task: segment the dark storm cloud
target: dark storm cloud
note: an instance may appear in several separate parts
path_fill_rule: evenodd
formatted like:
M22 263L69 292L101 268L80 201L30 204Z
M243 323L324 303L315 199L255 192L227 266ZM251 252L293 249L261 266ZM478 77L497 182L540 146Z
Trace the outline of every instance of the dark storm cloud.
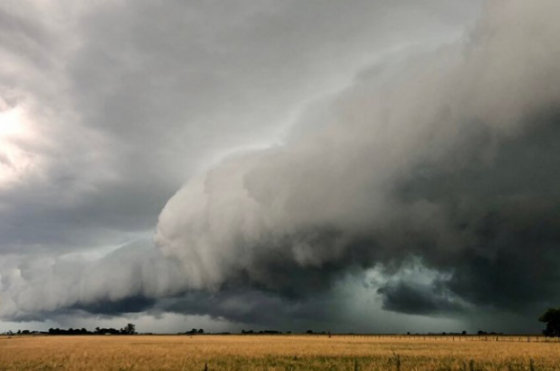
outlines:
M325 291L322 282L316 292L306 292L306 298L301 291L292 298L292 293L284 292L279 295L268 288L250 287L251 283L240 279L216 292L193 291L185 288L183 277L176 263L165 258L147 241L137 241L114 251L101 259L89 261L79 260L28 260L19 262L15 271L5 269L2 284L10 290L5 292L3 303L4 316L14 321L35 321L47 319L54 320L69 316L82 316L93 315L108 318L145 312L157 317L165 313L175 313L183 315L208 316L217 321L225 320L264 328L291 329L303 330L312 325L320 327L326 325L336 303ZM287 318L293 319L289 325L285 323Z
M212 294L200 292L188 293L182 298L162 300L155 309L160 311L194 315L208 315L216 319L224 318L235 323L243 323L264 328L280 330L292 330L305 331L308 326L325 326L332 317L332 300L324 295L310 297L305 300L290 300L278 295L272 295L248 289L241 290L226 290Z
M227 283L279 293L284 297L303 298L314 292L328 290L344 271L370 267L379 262L396 267L408 256L419 256L426 267L452 272L450 279L439 281L437 285L449 295L455 295L473 304L517 311L557 301L558 275L558 220L560 200L557 192L558 179L553 169L558 168L559 150L555 143L559 136L559 124L554 113L524 118L534 125L522 135L493 145L490 133L475 129L466 137L468 153L461 153L460 147L444 161L422 163L413 173L398 181L389 194L397 210L410 210L412 215L393 214L383 229L374 232L362 231L352 233L332 227L307 227L296 233L265 236L264 241L253 244L245 239L238 240L239 248L252 251L252 256L243 255L241 267L228 277ZM402 283L387 286L378 292L385 295L385 308L406 313L428 314L458 311L463 308L430 288ZM492 159L484 158L491 143Z
M414 5L407 9L388 1L374 2L357 0L350 6L342 6L336 1L302 3L293 1L283 3L246 1L230 5L219 2L173 2L162 4L129 1L80 4L64 0L39 4L11 0L0 5L0 74L1 106L22 109L25 114L26 127L34 135L17 139L18 159L9 187L2 187L0 194L0 216L4 222L0 228L3 239L0 251L23 254L45 250L53 254L103 245L121 243L135 233L153 229L158 214L168 198L194 173L232 149L275 141L304 103L343 85L362 64L400 41L420 42L455 27L456 19L475 12L476 6L465 6L461 12L446 2L433 1L433 6L441 6L442 15L433 23L430 10ZM421 28L408 27L412 18L425 25ZM0 157L8 158L2 147Z
M447 293L443 291L441 285L422 285L411 282L399 282L381 288L377 291L383 296L383 308L387 310L410 314L432 315L443 314L447 314L455 312L463 312L465 308L460 304L450 299Z
M15 256L2 263L2 316L17 320L21 320L53 317L57 314L74 311L81 311L104 314L133 313L152 306L155 299L169 296L173 297L185 291L181 282L182 275L176 263L162 256L149 241L139 240L121 247L102 257L70 256L56 258L46 257L19 257Z
M139 313L151 308L156 303L156 299L150 299L140 296L131 296L121 300L111 301L97 301L89 305L79 304L68 308L68 312L77 311L83 311L88 313L106 315L117 315L125 313Z
M559 120L558 113L560 70L553 60L559 53L554 19L548 15L547 4L508 3L504 14L496 2L490 2L483 17L467 44L413 60L392 80L381 86L368 80L367 73L351 88L322 107L328 113L311 120L311 130L301 130L283 146L233 157L193 180L170 200L160 217L156 241L166 255L181 259L189 288L214 290L244 275L249 285L286 295L296 292L326 290L342 271L384 265L386 275L396 274L409 257L417 257L425 267L449 274L449 278L440 282L441 293L401 282L381 289L386 308L406 313L457 312L460 307L448 301L441 292L475 306L518 311L558 300L558 226L560 201L558 167ZM546 53L533 49L537 39Z
M393 2L356 1L353 7L334 2L245 3L236 7L210 2L189 4L108 3L76 10L80 23L55 27L47 21L41 26L52 30L48 36L55 40L67 26L76 31L76 39L59 45L48 74L54 77L51 85L34 78L11 86L16 91L2 101L4 106L31 89L28 119L31 123L43 112L45 99L52 104L45 140L30 138L25 150L40 154L42 169L0 193L4 261L0 262L2 318L21 319L51 318L73 312L109 315L172 312L282 328L292 321L299 327L327 323L351 307L335 300L338 288L345 279L375 272L377 279L366 284L372 297L380 296L385 311L460 318L476 310L532 313L540 306L559 300L560 180L556 173L559 163L560 50L554 0L532 3L489 1L476 28L463 41L410 57L423 33L407 25L438 8L446 21L436 29L447 30L458 3L434 1L400 7ZM85 248L112 245L148 229L164 202L186 177L190 181L170 199L160 215L155 240L157 247L147 242L130 244L102 257ZM283 143L256 150L244 149L207 169L205 165L233 148L274 141L296 114L300 117ZM425 270L408 277L410 260ZM5 47L13 62L28 58ZM23 18L19 15L8 24L15 29ZM339 93L315 100L337 88ZM299 112L309 101L315 101L305 112ZM25 67L37 75L37 67Z
M560 195L558 191L559 179L554 169L560 166L560 148L557 144L560 133L560 116L557 110L544 107L543 113L527 116L523 120L532 124L520 137L510 138L492 148L492 161L488 162L475 156L458 172L456 167L426 166L422 167L421 175L408 182L399 190L400 196L410 203L426 200L435 205L446 215L448 232L455 237L452 249L441 246L446 253L442 255L440 249L422 248L414 253L422 256L425 264L441 269L453 269L453 275L445 285L456 294L477 305L490 305L504 310L523 311L538 305L550 305L558 300L560 244ZM491 133L478 133L472 137L475 143L488 143ZM434 235L430 246L438 246L438 236Z

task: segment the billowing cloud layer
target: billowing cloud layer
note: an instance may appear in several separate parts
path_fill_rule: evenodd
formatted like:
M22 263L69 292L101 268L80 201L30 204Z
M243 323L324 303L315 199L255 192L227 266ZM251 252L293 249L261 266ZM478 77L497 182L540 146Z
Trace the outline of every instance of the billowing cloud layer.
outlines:
M381 85L375 72L361 74L352 87L323 104L298 125L302 127L281 146L234 156L191 181L169 201L161 215L155 240L166 256L181 260L187 287L198 290L218 290L223 286L249 286L290 296L306 296L318 290L328 290L338 275L352 269L368 268L380 263L394 270L413 256L426 266L449 275L430 290L403 283L381 289L387 308L414 314L457 309L437 296L442 289L471 304L517 310L558 299L558 288L560 179L556 171L560 164L560 80L558 26L551 10L560 10L557 2L489 2L484 16L465 45L442 48L439 52L405 61L399 69L389 71L390 79Z
M336 1L311 1L303 8L298 1L283 2L247 0L231 6L214 1L160 4L132 1L101 1L85 4L62 0L44 2L6 1L0 5L0 205L2 252L21 254L42 252L50 254L122 244L141 232L152 231L164 203L196 172L239 147L262 146L275 141L306 102L346 84L357 69L401 43L439 42L449 39L448 32L458 32L454 25L474 8L436 0L429 1L442 12L435 21L431 10L415 5L403 8L390 1L375 2L355 0L352 6L342 6ZM414 18L422 27L410 27Z
M334 1L257 2L248 0L231 8L214 2L162 5L134 2L100 2L90 6L44 5L44 10L22 2L0 11L2 34L0 81L0 123L11 123L10 130L0 130L0 236L0 318L15 320L38 320L71 316L178 313L265 327L308 326L364 329L359 320L372 320L347 303L358 302L398 330L411 317L417 329L436 325L429 317L448 316L437 323L459 327L473 311L494 319L492 310L531 313L559 299L560 180L558 176L560 124L560 28L555 19L560 7L555 1L489 0L475 28L457 42L445 44L462 30L452 27L477 6L436 0L399 7L394 1L356 1L349 7ZM159 217L154 244L146 240L164 203L187 177L188 183L170 199ZM58 15L37 22L39 12ZM393 331L378 324L366 329Z

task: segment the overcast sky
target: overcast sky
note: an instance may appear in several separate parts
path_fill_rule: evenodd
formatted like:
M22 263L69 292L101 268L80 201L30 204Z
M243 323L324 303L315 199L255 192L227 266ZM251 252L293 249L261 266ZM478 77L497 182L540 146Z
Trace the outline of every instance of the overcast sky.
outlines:
M547 307L560 305L560 25L556 20L560 5L556 0L441 0L135 1L5 0L0 5L0 331L22 328L121 326L132 320L140 331L175 332L201 327L213 331L237 331L241 329L318 330L369 332L477 331L540 332L537 316Z

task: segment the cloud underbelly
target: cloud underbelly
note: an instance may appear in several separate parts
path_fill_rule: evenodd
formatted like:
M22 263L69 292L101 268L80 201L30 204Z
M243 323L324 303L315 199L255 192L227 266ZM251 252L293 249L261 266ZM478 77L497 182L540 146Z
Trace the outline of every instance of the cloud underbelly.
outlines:
M365 77L351 88L323 104L329 114L309 130L299 130L283 146L234 156L192 180L170 200L160 216L155 241L165 255L181 261L187 287L198 290L219 290L224 287L249 286L295 297L330 288L340 274L381 265L389 276L413 258L425 266L448 274L442 284L452 293L472 304L507 307L514 302L533 302L555 298L559 237L560 178L555 171L560 166L560 67L552 61L560 52L556 37L558 29L544 4L529 5L518 2L505 5L507 18L491 6L466 45L446 48L399 71L396 82L379 87ZM388 309L401 307L390 302L399 298L397 290L383 290ZM524 275L525 267L543 267L540 274ZM515 286L504 285L514 276ZM558 8L555 2L546 2L550 7Z

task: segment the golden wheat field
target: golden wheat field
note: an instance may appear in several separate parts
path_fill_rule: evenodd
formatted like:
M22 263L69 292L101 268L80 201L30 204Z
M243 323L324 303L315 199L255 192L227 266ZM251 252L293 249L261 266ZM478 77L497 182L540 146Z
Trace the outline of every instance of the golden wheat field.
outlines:
M292 370L400 370L404 371L413 370L560 370L560 343L526 338L431 337L351 336L268 336L205 335L193 336L138 336L18 336L0 338L0 370L55 370L66 371L89 370L93 371L108 370L120 371L129 370L148 371L167 370L171 371L188 370L204 371L223 370L285 371Z

